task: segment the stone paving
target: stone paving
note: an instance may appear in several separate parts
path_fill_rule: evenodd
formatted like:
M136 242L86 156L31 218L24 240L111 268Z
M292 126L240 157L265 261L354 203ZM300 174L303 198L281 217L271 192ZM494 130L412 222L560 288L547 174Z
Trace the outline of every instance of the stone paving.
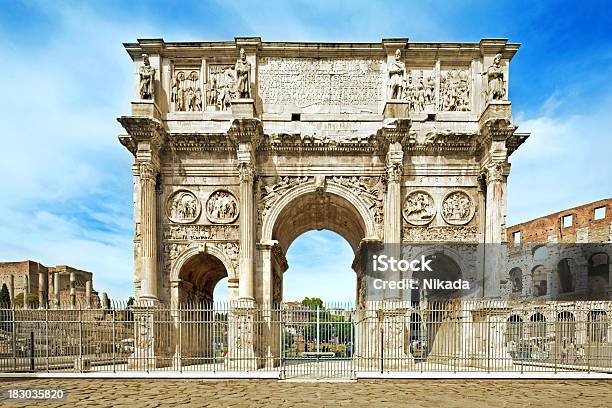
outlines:
M63 401L52 404L45 401L12 403L2 402L1 406L32 407L38 406L69 407L300 407L396 407L400 406L421 407L539 407L612 407L612 381L598 380L538 380L410 380L342 382L282 382L271 380L242 380L228 381L206 380L174 380L42 379L28 380L0 380L0 386L4 395L9 388L63 388L67 396Z

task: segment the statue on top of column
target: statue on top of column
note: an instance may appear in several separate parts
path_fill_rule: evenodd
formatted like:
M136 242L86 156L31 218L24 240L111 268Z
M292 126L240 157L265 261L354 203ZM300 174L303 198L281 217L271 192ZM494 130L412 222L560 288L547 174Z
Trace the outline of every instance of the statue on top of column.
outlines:
M155 68L151 66L148 55L143 53L143 65L139 69L139 93L141 99L153 99L154 87L153 88L155 73Z
M236 93L238 98L251 98L250 85L249 79L251 66L247 60L245 50L241 48L240 51L240 56L235 65L236 85Z
M488 89L487 93L488 97L488 100L501 100L505 99L506 93L503 68L501 65L501 61L502 55L499 53L494 56L493 64L487 69L486 73L488 81Z
M400 61L401 55L401 49L396 49L394 58L389 63L388 67L389 81L389 100L402 99L404 91L405 83L406 68L404 63Z

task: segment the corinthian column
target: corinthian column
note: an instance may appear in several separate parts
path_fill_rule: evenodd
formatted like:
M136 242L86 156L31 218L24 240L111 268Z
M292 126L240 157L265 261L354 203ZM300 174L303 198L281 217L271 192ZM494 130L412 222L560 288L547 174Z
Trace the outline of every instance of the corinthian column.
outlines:
M240 183L240 261L239 292L239 298L245 300L254 300L254 269L253 265L254 239L254 205L253 188L255 173L254 167L252 163L252 150L250 145L246 144L241 144L238 150L238 168Z
M157 232L157 225L156 184L157 168L151 161L144 161L139 164L139 168L141 195L140 197L141 205L140 211L141 217L141 276L140 299L145 300L157 300Z
M486 184L487 182L486 199L486 219L485 242L498 244L503 241L503 234L504 216L506 201L503 168L504 170L504 162L495 161L490 163L487 167Z
M399 260L401 256L401 182L403 171L403 153L401 144L398 142L390 144L386 159L387 184L387 188L385 204L384 231L385 253L389 256ZM399 289L387 289L385 295L385 299L392 300L400 300ZM399 270L391 271L388 276L388 280L399 281L400 277Z
M504 220L506 201L506 189L504 171L504 163L496 160L491 162L487 165L486 180L486 191L485 242L486 246L485 250L484 293L484 297L495 297L499 296L501 271L504 267L503 261L504 257L502 243L504 240Z

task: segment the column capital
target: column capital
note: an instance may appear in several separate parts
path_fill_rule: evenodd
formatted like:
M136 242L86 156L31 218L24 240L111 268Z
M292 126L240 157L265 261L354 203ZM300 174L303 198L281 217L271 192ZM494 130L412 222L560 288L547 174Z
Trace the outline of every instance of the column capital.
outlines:
M238 173L240 182L244 182L251 183L253 182L256 176L256 170L254 165L250 162L243 161L239 161L237 168Z
M151 161L142 161L138 163L138 167L139 175L141 180L151 180L155 181L159 170L159 166L155 163Z
M506 163L498 160L495 160L488 163L485 168L486 174L486 178L487 182L502 182L507 175L508 171Z
M400 182L403 175L403 152L400 147L400 151L388 151L386 159L386 166L387 178L388 182Z

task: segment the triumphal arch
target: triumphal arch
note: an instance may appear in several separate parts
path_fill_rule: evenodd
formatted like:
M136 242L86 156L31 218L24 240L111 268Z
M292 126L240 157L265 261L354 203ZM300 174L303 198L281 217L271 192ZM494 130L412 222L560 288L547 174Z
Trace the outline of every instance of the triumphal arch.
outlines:
M128 133L119 137L122 144L134 155L135 281L137 299L172 304L190 301L212 301L213 288L222 278L228 277L231 300L269 304L281 302L283 273L287 268L286 251L297 236L312 229L330 229L345 237L355 252L359 303L367 300L368 292L359 271L359 254L365 243L414 243L431 242L500 243L505 240L506 181L510 170L508 158L527 136L516 133L508 97L509 64L520 46L501 39L484 39L477 43L416 43L404 38L371 43L322 43L266 42L256 37L220 42L166 42L158 38L124 44L134 64L134 89L131 113L118 119ZM478 296L497 297L501 288L497 268L483 264L460 271L484 282ZM384 296L392 300L399 295L391 290Z

